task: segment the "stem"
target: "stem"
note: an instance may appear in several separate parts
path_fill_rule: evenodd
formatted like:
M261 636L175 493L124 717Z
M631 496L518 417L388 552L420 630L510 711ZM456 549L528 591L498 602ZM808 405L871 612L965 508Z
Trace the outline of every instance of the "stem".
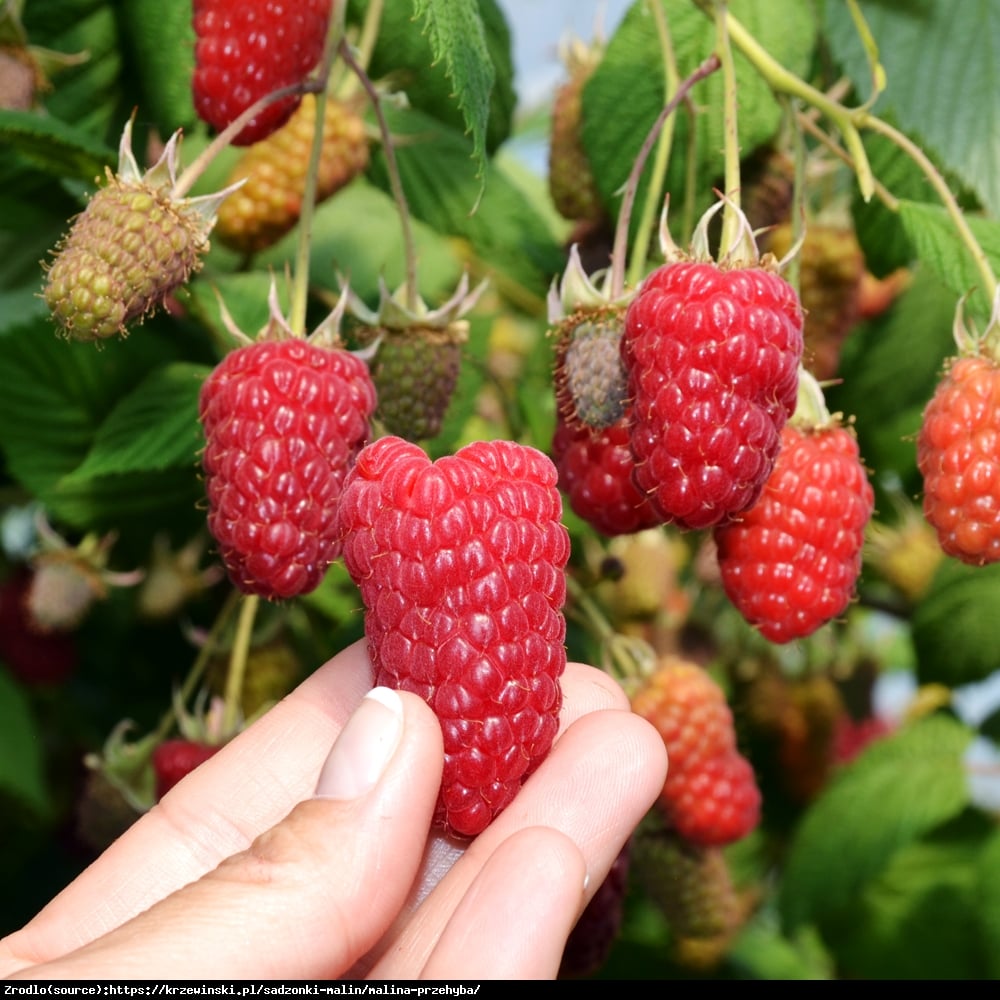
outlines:
M719 58L713 53L699 67L681 83L673 97L661 111L647 135L633 164L625 189L617 221L612 254L613 258L610 293L612 298L620 297L624 288L624 255L627 244L629 223L640 176L651 149L666 119L684 99L693 86L719 68Z
M332 66L344 34L344 16L347 2L333 4L321 67L316 80L323 86L315 95L314 117L314 129L309 161L306 174L297 232L297 241L288 322L293 334L305 336L310 271L312 225L315 212L319 168L323 152L326 107L328 99L328 88Z
M816 124L811 115L804 111L796 111L796 121L800 129L807 132L844 163L853 169L853 160L842 147ZM880 182L873 177L873 193L890 211L899 212L899 200Z
M243 600L233 645L230 655L224 700L223 732L229 736L234 734L239 720L243 688L254 623L260 599L255 595L246 595Z
M647 258L649 244L658 213L666 171L672 147L675 128L675 118L671 115L663 125L653 165L649 186L631 250L627 280L630 287L637 286L642 276ZM673 43L662 5L658 0L650 0L648 6L654 19L664 63L665 89L664 100L668 101L679 85L680 80Z
M230 593L216 618L208 635L182 684L177 698L172 701L171 708L165 713L156 729L152 742L159 743L167 736L175 722L174 703L185 704L192 696L214 651L219 639L239 601L240 593L234 589Z
M566 574L567 588L577 613L572 616L583 625L598 642L602 650L610 659L614 674L619 681L637 680L647 671L650 663L655 660L655 654L645 641L630 638L616 631L594 601L571 574Z
M738 48L775 92L798 98L825 114L842 133L864 200L869 201L874 191L874 178L860 135L854 112L833 100L819 90L794 75L773 58L732 14L725 10L724 15L728 40ZM706 0L696 0L703 9Z
M737 88L735 66L728 33L726 0L715 0L714 8L717 54L721 63L723 78L724 189L725 197L719 246L720 260L734 247L741 228L740 211L740 189L741 183Z
M379 94L365 71L354 58L349 46L342 39L340 47L341 56L357 75L372 102L373 108L378 124L386 159L390 186L400 218L405 257L406 277L406 307L412 311L416 311L418 304L416 253L408 206L402 185L392 139Z
M996 295L998 284L985 253L972 232L957 202L940 173L921 148L901 132L869 113L865 107L851 110L794 75L771 57L736 19L727 12L725 18L730 39L741 51L773 90L799 99L823 113L840 131L863 197L867 203L876 191L876 183L861 139L860 128L867 128L888 138L918 165L941 199L957 229L961 240L969 250L982 277L988 298L992 301ZM707 0L694 0L703 10ZM876 89L880 80L875 72Z
M228 148L234 138L259 114L271 104L288 97L316 91L321 85L311 79L281 88L263 97L250 106L221 131L212 140L178 177L172 189L173 196L178 199L184 197L191 189L217 155Z

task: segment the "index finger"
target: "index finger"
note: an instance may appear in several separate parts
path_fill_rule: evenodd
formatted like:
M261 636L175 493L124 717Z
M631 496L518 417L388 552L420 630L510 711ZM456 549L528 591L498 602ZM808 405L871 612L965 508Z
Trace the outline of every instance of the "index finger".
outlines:
M284 818L294 805L313 794L319 771L338 733L374 682L363 639L336 655L278 704L198 768L159 804L143 817L20 931L0 942L0 970L6 953L35 961L51 960L100 936L213 868L226 858L247 848L254 838ZM624 696L617 684L601 670L570 662L563 677L564 702L560 730L589 711L622 707Z

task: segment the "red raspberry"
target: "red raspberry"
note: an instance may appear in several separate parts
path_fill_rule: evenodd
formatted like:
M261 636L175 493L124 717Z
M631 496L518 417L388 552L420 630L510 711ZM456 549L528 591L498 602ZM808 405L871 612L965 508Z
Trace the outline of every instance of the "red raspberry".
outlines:
M832 755L835 762L843 765L851 762L871 744L888 736L894 731L894 725L889 721L877 716L869 716L858 721L845 713L838 720L833 740Z
M77 637L74 632L48 630L38 624L31 613L28 602L35 574L28 567L20 567L0 585L0 661L23 683L30 686L56 684L66 681L76 670L78 663Z
M623 417L609 427L599 428L580 422L569 423L559 413L552 443L552 456L559 473L559 485L567 496L572 510L600 533L610 537L637 532L660 524L661 520L646 498L636 489L631 476L633 464L630 448L627 417Z
M365 630L378 684L419 693L436 712L443 730L445 762L435 821L454 834L477 835L511 802L524 780L548 754L556 734L561 703L560 677L565 667L564 569L570 551L553 464L543 453L510 441L478 441L432 463L419 446L388 435L363 448L346 480L337 517L346 567L357 584L365 605Z
M623 920L630 871L632 842L631 837L621 849L607 875L576 922L565 945L558 975L559 979L572 979L593 976L604 966L618 937Z
M668 752L669 771L658 802L669 825L691 843L706 846L720 846L736 841L751 832L759 822L761 798L752 767L737 748L732 712L720 687L702 667L669 655L632 699L632 710L648 720L660 732Z
M874 496L853 435L845 426L835 425L806 430L790 423L782 431L782 444L775 468L758 503L738 521L714 529L722 587L739 612L771 642L782 643L809 635L845 610L852 597L861 568L866 526L873 512Z
M195 68L192 82L194 106L200 118L220 131L257 101L278 89L304 81L323 55L331 4L329 0L298 0L294 3L271 0L193 0L193 26L196 37ZM294 96L271 103L244 128L234 140L234 145L249 145L269 136L290 118L302 98Z
M917 440L917 462L924 481L923 509L925 517L935 530L942 550L950 556L970 565L983 565L1000 560L1000 455L997 445L1000 428L1000 367L986 356L964 356L954 359L925 409Z
M721 268L710 261L682 261L661 266L646 279L626 312L622 351L632 403L631 445L634 455L636 484L666 520L685 530L719 525L754 505L777 457L782 426L795 409L799 367L803 349L803 314L794 289L777 274L760 267Z
M200 416L206 440L203 459L209 505L208 526L217 543L232 582L241 590L275 600L306 594L317 587L340 548L333 519L348 466L369 436L369 422L377 399L365 362L345 350L321 347L297 336L279 340L261 340L230 352L206 379L200 394Z
M210 745L182 738L168 740L157 746L152 755L156 801L162 799L166 793L197 767L213 756L221 748L216 745Z

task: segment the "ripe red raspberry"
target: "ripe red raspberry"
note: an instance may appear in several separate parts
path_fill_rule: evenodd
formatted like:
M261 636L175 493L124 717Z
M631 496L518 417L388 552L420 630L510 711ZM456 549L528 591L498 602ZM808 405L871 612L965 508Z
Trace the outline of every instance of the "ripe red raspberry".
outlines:
M200 118L220 131L257 101L278 89L304 81L322 57L330 12L330 0L298 0L294 3L273 0L194 0L195 68L192 83L194 106ZM234 145L249 145L267 137L288 120L298 106L300 98L294 96L271 103L244 128L234 140Z
M647 277L626 313L622 350L632 405L631 446L635 457L635 483L666 520L683 529L707 528L725 522L749 509L756 501L777 457L781 429L795 408L799 368L803 347L803 317L799 300L790 285L776 273L759 266L722 268L710 261L684 260L663 265Z
M997 444L1000 427L1000 366L985 356L960 356L953 360L925 409L917 440L917 463L924 482L923 508L925 517L935 530L942 550L950 556L970 565L983 565L1000 560L1000 455Z
M442 727L445 755L443 778L435 818L447 831L464 836L476 836L511 802L525 779L548 754L557 731L561 697L560 678L565 666L564 569L570 551L553 464L543 453L510 441L477 441L433 463L419 446L388 435L363 448L346 481L337 515L346 567L357 584L365 605L365 630L378 684L416 692L435 710Z
M604 428L593 427L583 422L569 423L558 413L552 444L552 456L558 470L560 487L566 495L572 510L600 533L609 537L637 532L660 524L661 520L644 495L637 490L632 479L633 460L630 449L627 417L623 416L616 423Z
M178 783L192 771L218 752L219 746L206 744L184 738L175 738L159 744L153 752L152 759L156 802L160 800Z
M339 552L334 515L348 467L369 436L369 422L376 403L375 392L365 363L353 354L292 336L277 340L263 339L228 353L208 377L200 393L200 416L206 440L203 459L209 508L208 523L233 584L245 592L276 600L305 594L316 588Z
M874 494L859 455L856 438L847 427L833 423L825 427L806 429L791 423L784 428L778 460L758 503L738 521L714 529L722 585L727 595L746 620L772 642L782 643L807 636L848 608L861 570L865 530L873 512Z
M721 846L736 841L751 832L759 822L761 798L752 767L737 747L732 712L720 687L703 668L678 657L667 656L632 698L632 710L646 719L658 730L668 751L669 771L658 802L669 826L691 843L706 846Z

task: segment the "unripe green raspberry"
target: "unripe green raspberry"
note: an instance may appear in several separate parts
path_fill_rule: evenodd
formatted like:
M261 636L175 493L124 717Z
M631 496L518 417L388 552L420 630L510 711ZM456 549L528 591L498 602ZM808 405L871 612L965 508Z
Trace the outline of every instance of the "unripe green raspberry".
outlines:
M485 282L470 291L466 274L449 300L432 311L418 295L410 296L405 284L391 294L381 279L379 308L371 310L353 293L348 294L348 313L355 322L354 336L365 348L378 399L375 416L387 432L413 442L433 438L439 433L460 374L464 347L469 335L469 323L464 317L475 305L485 287Z
M233 189L197 198L184 198L177 182L176 162L179 131L170 139L156 164L142 174L131 150L131 120L123 131L117 173L107 170L106 185L98 189L56 249L48 266L43 296L65 337L82 341L96 341L127 332L127 326L162 306L170 293L185 282L199 268L219 202Z
M623 310L613 310L603 314L575 314L562 323L556 350L555 381L557 401L560 411L568 422L580 421L594 428L605 428L617 423L624 414L627 393L626 374L621 360L620 345L622 332Z

